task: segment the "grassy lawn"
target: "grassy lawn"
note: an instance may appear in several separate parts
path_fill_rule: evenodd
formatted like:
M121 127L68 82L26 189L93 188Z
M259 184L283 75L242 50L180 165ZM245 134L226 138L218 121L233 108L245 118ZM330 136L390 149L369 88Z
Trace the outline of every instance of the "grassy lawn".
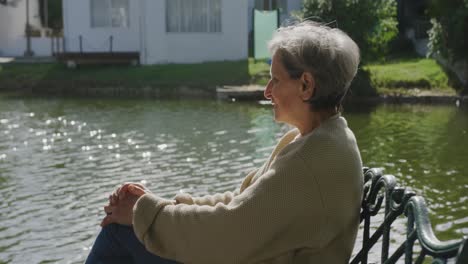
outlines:
M85 66L74 69L68 69L64 65L57 63L25 64L21 63L16 63L4 64L0 72L0 81L14 81L30 83L37 83L43 80L52 81L86 81L111 85L114 84L139 87L149 85L173 86L178 85L215 87L221 85L239 85L255 83L264 84L268 81L269 71L269 65L261 61L255 62L251 59L247 60L239 61L211 62L198 64L175 64L143 66L139 67L121 66Z
M455 95L455 90L448 85L448 78L446 74L434 59L420 58L401 58L382 63L374 63L366 65L365 69L369 70L371 74L371 81L373 86L376 87L378 93L388 95Z
M138 67L124 66L85 66L74 69L68 69L63 64L55 63L30 64L12 63L0 65L0 83L27 85L55 82L65 85L71 82L82 83L82 85L93 84L100 86L114 86L118 85L134 88L147 86L172 87L176 86L203 87L210 89L224 85L245 85L252 84L265 85L269 79L269 65L264 61L256 61L250 59L241 61L212 62L197 64L177 64L142 66ZM449 86L446 74L436 62L432 59L410 57L408 58L400 58L389 61L369 64L363 67L370 71L372 84L380 95L455 95L455 90Z
M265 85L267 84L270 78L270 65L265 61L254 61L253 59L249 59L249 73L251 77L250 82L251 84Z

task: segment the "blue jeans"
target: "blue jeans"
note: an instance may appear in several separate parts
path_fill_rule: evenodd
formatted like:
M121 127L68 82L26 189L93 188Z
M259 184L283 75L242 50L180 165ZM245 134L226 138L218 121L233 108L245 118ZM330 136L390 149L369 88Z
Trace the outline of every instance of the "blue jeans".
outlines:
M110 224L103 228L102 229L97 238L85 263L86 264L128 263L141 264L147 263L156 264L173 264L178 262L170 260L164 259L147 251L142 243L137 238L133 231L132 227L115 224Z

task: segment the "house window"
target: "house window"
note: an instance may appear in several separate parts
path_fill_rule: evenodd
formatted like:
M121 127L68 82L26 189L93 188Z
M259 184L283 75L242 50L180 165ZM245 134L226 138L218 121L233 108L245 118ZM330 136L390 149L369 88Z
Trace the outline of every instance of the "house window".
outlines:
M221 0L166 0L166 32L221 32Z
M129 28L129 0L91 0L91 27L97 28L98 27L116 27Z
M271 10L280 9L280 12L286 12L287 10L287 1L285 0L255 0L255 9L260 10Z

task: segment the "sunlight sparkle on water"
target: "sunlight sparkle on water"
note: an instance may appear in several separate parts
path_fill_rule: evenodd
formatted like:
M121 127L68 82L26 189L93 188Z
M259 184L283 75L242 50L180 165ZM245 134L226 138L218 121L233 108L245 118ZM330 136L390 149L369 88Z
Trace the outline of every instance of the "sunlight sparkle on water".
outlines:
M227 131L225 130L221 130L223 131L218 131L213 134L215 135L223 135L227 133Z
M455 170L450 170L445 173L448 177L449 176L453 174L457 173L457 171Z
M88 151L92 148L89 146L82 146L82 150L84 151Z
M161 144L157 146L159 150L163 150L167 148L168 145L166 144Z
M98 216L113 187L127 181L149 185L151 190L166 198L171 198L178 192L187 192L198 196L237 189L246 173L263 164L273 149L276 141L288 128L274 122L271 111L271 101L265 100L257 104L235 104L215 102L186 102L172 101L129 103L106 101L113 109L96 107L101 101L43 100L35 98L32 100L0 100L0 185L5 206L0 211L5 229L0 228L0 245L14 245L0 249L0 262L27 263L26 257L36 262L83 263L86 253L94 240L100 220ZM442 239L458 238L468 234L468 196L465 192L468 188L466 159L467 151L468 112L461 108L432 106L380 106L363 111L354 112L347 109L344 114L358 141L364 164L369 167L385 167L385 173L396 175L398 182L426 198L432 225ZM48 226L46 232L30 232L38 227ZM390 246L399 246L402 241L396 238ZM398 232L406 228L397 226ZM369 262L379 262L377 257Z
M34 134L37 136L41 136L46 134L46 132L44 131L38 131Z

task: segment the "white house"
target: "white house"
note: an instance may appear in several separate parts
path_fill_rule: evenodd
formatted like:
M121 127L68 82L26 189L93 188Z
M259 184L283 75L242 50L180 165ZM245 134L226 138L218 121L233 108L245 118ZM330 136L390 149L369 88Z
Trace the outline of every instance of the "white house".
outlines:
M246 59L248 55L248 0L80 0L63 0L64 34L67 52L105 52L111 50L115 52L139 52L141 64L185 63L193 63L209 61L236 60Z
M248 55L248 37L252 27L252 12L253 8L266 10L280 8L280 17L281 21L289 17L290 11L300 9L302 0L109 0L63 0L64 40L59 42L61 47L64 43L66 52L103 52L110 51L139 52L141 64L175 63L190 63L208 61L233 60L245 59ZM26 0L3 0L7 5L0 5L0 56L22 56L26 50L25 26L26 22ZM31 41L31 48L35 56L50 56L52 52L51 40L44 37L33 37ZM41 28L38 0L29 0L29 23L35 28Z
M26 24L26 4L28 0L5 0L0 6L0 56L23 56L27 48L26 43L26 36L25 32ZM40 56L50 56L51 52L50 41L44 38L39 37L31 38L31 48L35 55ZM33 28L40 29L41 25L39 14L39 5L38 0L29 0L29 23Z

